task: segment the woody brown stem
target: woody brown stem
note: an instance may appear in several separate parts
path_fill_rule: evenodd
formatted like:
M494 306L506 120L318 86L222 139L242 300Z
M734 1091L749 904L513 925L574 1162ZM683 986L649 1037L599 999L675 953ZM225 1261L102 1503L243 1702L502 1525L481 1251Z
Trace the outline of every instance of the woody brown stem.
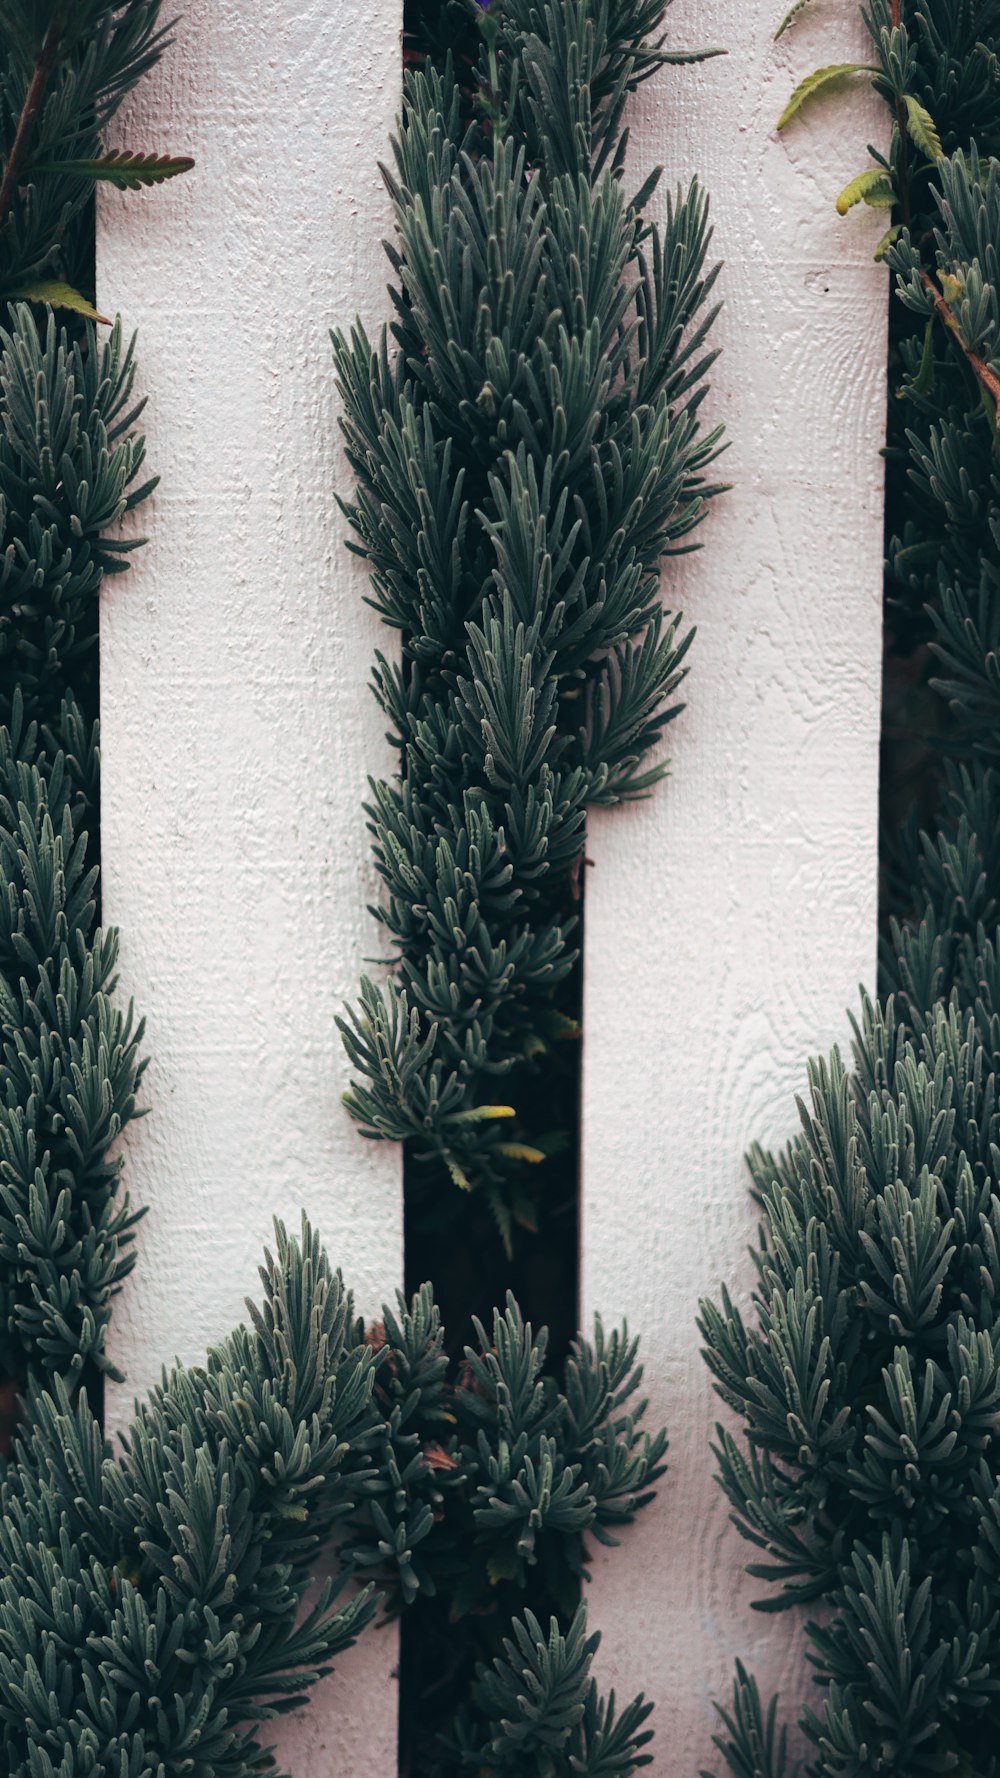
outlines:
M963 339L958 324L941 292L931 276L922 269L920 275L923 286L932 298L934 309L944 324L957 340L966 358L981 384L990 394L1000 415L1000 379L990 367Z
M22 108L10 153L7 159L0 189L0 226L6 218L12 204L35 118L42 102L49 79L57 61L62 35L62 7L54 15L46 34Z

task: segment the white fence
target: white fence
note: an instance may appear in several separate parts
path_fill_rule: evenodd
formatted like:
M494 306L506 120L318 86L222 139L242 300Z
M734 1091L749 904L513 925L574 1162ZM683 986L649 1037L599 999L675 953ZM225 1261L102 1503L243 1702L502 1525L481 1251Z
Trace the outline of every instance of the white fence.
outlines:
M102 620L104 909L123 934L123 982L149 1020L148 1120L129 1138L128 1182L150 1211L113 1339L130 1381L111 1404L117 1418L175 1354L194 1359L237 1318L275 1212L295 1223L304 1204L369 1310L399 1282L402 1235L398 1155L361 1142L339 1104L346 1069L332 1022L375 944L364 905L374 888L360 806L367 773L385 767L385 741L366 679L379 632L333 502L346 483L336 428L328 327L384 317L386 203L376 171L399 100L400 0L336 8L326 0L189 0L173 47L120 132L130 146L195 154L196 172L151 199L103 197L98 218L98 296L140 330L150 463L163 482L142 515L152 543L106 591ZM592 1621L604 1630L603 1672L657 1698L655 1778L691 1778L710 1757L711 1699L728 1691L734 1655L747 1654L767 1683L799 1673L783 1622L753 1617L706 1441L715 1412L693 1325L697 1298L725 1277L745 1285L749 1213L740 1156L749 1138L787 1135L807 1055L846 1033L845 1007L874 975L885 275L871 265L872 219L838 220L831 204L877 124L862 94L776 138L772 124L797 75L860 47L845 8L823 8L775 47L772 0L677 2L671 41L726 43L728 59L661 74L636 105L634 174L662 159L673 181L698 171L711 189L726 306L710 408L731 433L725 475L735 484L704 530L705 551L671 569L666 598L698 623L687 712L671 733L675 777L645 805L592 822L587 912L583 1298L641 1331L653 1407L671 1426L671 1470L657 1503L594 1577ZM281 1746L301 1778L389 1778L396 1768L392 1635L379 1632L341 1664Z

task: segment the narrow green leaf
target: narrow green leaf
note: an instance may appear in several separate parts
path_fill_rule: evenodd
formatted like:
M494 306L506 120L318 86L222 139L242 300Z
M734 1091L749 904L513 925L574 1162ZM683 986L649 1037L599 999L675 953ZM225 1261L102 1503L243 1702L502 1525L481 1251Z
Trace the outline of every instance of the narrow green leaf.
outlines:
M446 1151L444 1158L447 1169L453 1183L460 1189L464 1191L471 1191L471 1184L466 1174L455 1159Z
M729 51L724 47L712 47L698 50L687 50L661 51L659 59L667 66L684 66L698 64L711 59L728 55Z
M839 214L844 215L861 201L873 207L891 207L895 200L895 195L889 175L882 168L874 167L865 170L848 183L837 198L836 207Z
M920 364L916 375L909 385L909 390L919 394L928 394L934 387L934 370L933 347L935 324L935 316L932 314L927 321Z
M867 65L850 63L832 65L815 70L795 88L778 121L777 128L782 131L807 102L837 88L853 75L861 73L876 74L880 70Z
M164 182L192 169L195 163L191 157L175 157L120 150L100 158L37 163L32 170L36 172L70 174L83 178L108 182L120 189L137 189Z
M774 35L774 40L777 41L785 32L799 13L803 11L811 0L795 0L795 2L780 23Z
M894 553L893 566L897 572L902 571L908 573L927 568L931 564L938 560L940 553L940 545L936 542L922 542L902 549Z
M59 281L39 281L7 294L7 301L23 301L48 304L54 309L68 309L80 314L92 321L111 326L110 318L103 315L89 302L83 294L67 283Z
M943 148L933 120L928 111L910 94L904 94L904 100L908 133L915 144L929 159L940 159L943 155Z

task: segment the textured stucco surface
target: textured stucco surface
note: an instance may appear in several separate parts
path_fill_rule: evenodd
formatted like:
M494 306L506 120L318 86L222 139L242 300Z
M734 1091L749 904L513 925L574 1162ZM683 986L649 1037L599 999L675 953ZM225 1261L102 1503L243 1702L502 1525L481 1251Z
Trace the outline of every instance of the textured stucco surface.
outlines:
M99 225L99 299L138 329L151 468L163 478L141 521L151 540L129 575L107 584L102 613L104 915L122 928L122 984L148 1018L147 1120L128 1139L128 1184L150 1211L140 1231L139 1267L117 1312L113 1345L129 1381L110 1403L113 1420L175 1354L195 1359L239 1317L275 1213L296 1224L304 1205L368 1311L394 1290L402 1271L399 1156L361 1141L339 1102L347 1078L334 1020L377 940L364 906L373 893L361 805L367 772L385 769L387 748L366 681L379 623L363 603L364 575L345 549L333 492L346 489L338 442L328 328L362 313L371 327L386 313L380 239L387 231L387 205L376 170L398 102L400 0L334 7L325 0L186 0L172 51L148 80L119 137L131 147L194 153L196 171L158 193L102 198ZM353 1651L279 1740L284 1761L301 1778L386 1778L395 1771L394 1636L381 1631Z
M123 928L123 984L149 1019L148 1119L128 1139L128 1182L151 1211L140 1233L140 1263L117 1314L114 1348L130 1379L110 1403L114 1419L175 1353L193 1359L238 1317L274 1212L294 1221L305 1204L369 1310L399 1278L401 1234L397 1156L360 1142L338 1103L346 1075L332 1020L377 940L363 908L373 889L360 809L366 773L385 764L384 740L365 681L378 630L332 500L344 488L326 329L360 311L371 324L383 316L385 201L374 172L398 98L399 0L346 9L315 0L188 0L174 47L121 134L130 146L196 153L197 171L156 195L101 199L98 297L139 329L151 467L164 479L141 517L151 540L128 576L107 585L102 620L105 917ZM655 1778L689 1778L710 1759L711 1697L727 1691L734 1655L748 1656L765 1683L797 1684L802 1669L784 1622L753 1616L738 1570L745 1554L712 1481L707 1439L716 1412L696 1349L695 1301L726 1277L747 1291L750 1218L740 1157L748 1140L787 1134L807 1055L843 1036L857 981L873 979L884 277L869 261L878 218L837 219L831 202L880 124L860 92L778 140L772 123L799 74L855 53L847 8L821 8L775 47L771 0L676 3L671 40L726 42L729 59L661 74L636 106L632 174L663 158L671 180L700 170L711 190L727 302L711 406L733 438L725 473L736 485L704 531L705 551L671 569L669 598L698 623L687 711L670 735L675 777L646 805L592 822L588 881L583 1300L642 1331L653 1412L671 1425L671 1471L656 1507L598 1567L592 1597L604 1675L657 1698ZM388 1778L395 1770L391 1639L383 1632L351 1654L281 1741L296 1778Z
M662 159L672 180L699 171L711 191L725 306L710 406L733 440L722 469L734 486L703 531L704 550L670 568L666 599L698 624L684 715L670 733L673 775L648 803L592 822L587 886L583 1297L586 1310L627 1317L642 1337L653 1414L671 1429L670 1471L656 1504L596 1568L591 1623L603 1630L602 1671L628 1694L642 1687L657 1700L655 1778L689 1778L711 1762L712 1697L727 1695L735 1656L747 1658L765 1686L801 1691L805 1669L788 1621L752 1614L739 1566L753 1553L729 1525L707 1442L719 1410L698 1352L696 1301L726 1279L746 1298L752 1221L741 1157L750 1139L782 1140L792 1129L807 1056L845 1038L859 980L872 984L875 964L876 831L885 275L870 260L883 218L835 215L834 199L884 125L869 93L846 94L779 138L772 126L796 80L815 66L866 57L848 6L819 7L774 45L781 0L712 0L698 8L678 2L671 14L671 42L725 43L730 55L695 70L666 71L644 89L633 137L634 178Z

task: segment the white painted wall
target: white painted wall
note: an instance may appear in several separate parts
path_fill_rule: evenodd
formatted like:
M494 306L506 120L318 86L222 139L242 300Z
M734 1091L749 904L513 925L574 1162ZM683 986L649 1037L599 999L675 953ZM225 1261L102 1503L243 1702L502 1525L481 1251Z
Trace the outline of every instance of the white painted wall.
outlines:
M294 1221L305 1204L370 1310L401 1273L401 1222L396 1154L361 1143L338 1103L346 1072L332 1021L376 941L363 905L374 889L360 809L366 774L384 767L381 726L365 685L380 626L362 602L364 574L344 551L333 488L345 489L326 330L333 322L382 318L387 209L375 172L398 99L399 0L341 8L313 0L188 0L173 51L144 87L121 141L197 155L197 171L156 195L101 198L98 298L140 328L151 464L164 480L142 517L152 541L127 577L107 584L102 617L105 914L123 931L123 985L149 1017L148 1121L129 1137L128 1181L150 1211L113 1337L130 1382L110 1403L116 1420L174 1354L193 1359L238 1316L274 1211ZM599 1567L592 1594L605 1674L658 1699L656 1778L690 1778L709 1758L710 1698L728 1691L734 1655L746 1654L765 1680L799 1681L784 1624L751 1617L738 1573L744 1554L712 1482L707 1436L716 1411L696 1348L695 1301L727 1277L746 1286L749 1216L740 1157L749 1138L786 1135L808 1053L845 1034L844 1007L874 968L884 276L870 265L873 218L837 219L831 204L879 123L860 94L776 139L772 123L799 73L852 54L850 8L821 9L775 48L773 0L677 2L672 41L725 41L730 59L659 76L637 106L633 169L665 158L672 180L698 169L711 187L727 304L712 406L734 440L725 468L736 486L705 529L706 551L672 571L676 599L699 624L686 714L671 733L676 777L646 805L592 822L588 879L584 1299L642 1330L653 1409L672 1428L671 1472L656 1508ZM395 1768L391 1640L383 1632L345 1661L281 1744L296 1778L388 1778Z
M344 549L333 490L348 488L337 435L328 329L361 313L374 326L386 311L380 242L389 214L376 169L398 104L401 0L333 7L323 0L186 0L174 45L118 132L128 146L194 153L197 170L156 194L102 197L98 238L98 296L140 331L150 464L163 482L141 517L152 541L128 576L106 583L102 615L104 917L122 927L122 985L149 1017L148 1119L128 1140L128 1183L150 1212L141 1229L138 1269L115 1316L114 1348L130 1379L110 1404L116 1420L175 1354L195 1359L239 1317L275 1212L296 1224L305 1205L369 1312L401 1277L401 1189L396 1152L361 1142L340 1103L347 1070L333 1022L376 942L364 905L374 891L361 807L368 772L386 768L382 726L366 683L380 625L364 604L365 574ZM395 1770L394 1636L382 1631L356 1649L281 1738L282 1758L300 1778L388 1778Z
M883 429L885 274L870 261L884 218L835 215L834 199L883 127L881 111L863 90L841 98L778 138L773 124L796 81L815 66L866 57L851 6L816 7L776 46L771 40L783 0L679 0L670 15L672 44L725 43L729 58L662 74L644 89L633 134L633 178L661 159L673 181L697 170L710 188L726 299L711 407L733 440L723 468L735 486L705 526L703 552L671 569L667 599L698 624L685 713L670 733L675 776L647 803L591 822L587 887L583 1293L586 1310L627 1316L642 1337L653 1416L671 1428L671 1468L658 1500L617 1550L601 1556L592 1590L591 1624L603 1630L602 1669L628 1696L641 1687L657 1700L654 1778L689 1778L711 1762L712 1697L728 1697L735 1656L744 1656L766 1686L801 1695L805 1670L792 1624L752 1613L739 1568L752 1552L729 1525L707 1442L720 1408L697 1350L696 1303L726 1279L748 1292L751 1216L741 1158L750 1139L780 1141L791 1132L808 1055L844 1038L858 981L874 982L880 641L881 465L877 454Z

